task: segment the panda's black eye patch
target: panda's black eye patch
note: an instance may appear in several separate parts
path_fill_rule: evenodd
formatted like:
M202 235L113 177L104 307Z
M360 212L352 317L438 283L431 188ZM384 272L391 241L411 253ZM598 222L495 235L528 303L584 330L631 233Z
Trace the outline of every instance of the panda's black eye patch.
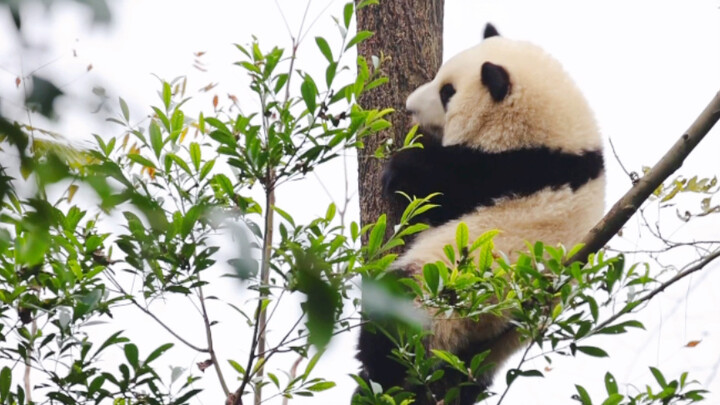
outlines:
M449 83L443 85L440 90L440 98L444 109L447 110L447 104L451 98L456 92L456 91L453 85Z

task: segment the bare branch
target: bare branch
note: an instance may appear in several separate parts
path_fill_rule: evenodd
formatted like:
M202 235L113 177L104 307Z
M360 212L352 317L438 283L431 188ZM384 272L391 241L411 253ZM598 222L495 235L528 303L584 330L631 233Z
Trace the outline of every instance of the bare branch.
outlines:
M713 99L690 127L656 165L644 176L617 202L606 216L587 234L583 241L584 247L577 252L568 262L580 260L584 262L589 254L597 251L605 245L635 213L643 202L648 198L657 187L674 172L681 167L686 158L720 118L720 92L718 92Z
M162 327L171 334L171 335L190 348L199 352L208 353L208 348L202 348L191 343L176 332L148 309L136 301L134 297L126 291L114 277L108 274L108 278L118 291L129 299L132 304L134 305L144 313L152 318Z

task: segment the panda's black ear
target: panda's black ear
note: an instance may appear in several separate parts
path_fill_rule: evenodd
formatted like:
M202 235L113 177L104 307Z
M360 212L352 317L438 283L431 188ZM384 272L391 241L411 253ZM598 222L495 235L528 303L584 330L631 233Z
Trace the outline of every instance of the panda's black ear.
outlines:
M491 23L487 23L487 24L484 31L483 39L485 39L496 36L500 36L499 32L498 31Z
M481 77L482 83L489 91L491 95L496 102L502 101L509 94L511 86L509 74L502 66L494 64L490 62L486 62L482 65L481 72Z

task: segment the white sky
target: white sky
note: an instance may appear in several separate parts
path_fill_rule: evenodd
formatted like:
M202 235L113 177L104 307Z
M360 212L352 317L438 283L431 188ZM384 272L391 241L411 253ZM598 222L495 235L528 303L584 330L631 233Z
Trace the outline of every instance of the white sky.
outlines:
M655 162L695 118L720 87L720 3L716 0L554 1L446 0L445 23L445 58L479 42L486 21L492 21L504 36L535 42L559 59L577 82L592 105L605 137L610 137L629 171ZM116 0L113 4L114 25L90 31L89 17L71 6L55 9L51 20L35 16L41 7L29 8L25 26L32 44L45 46L45 52L25 53L20 59L8 16L0 12L0 103L3 113L23 117L17 106L20 95L14 84L15 77L52 62L37 73L56 79L70 96L56 104L64 120L53 124L33 116L35 124L56 129L75 140L88 139L91 133L119 134L118 128L101 122L109 114L118 114L117 96L127 99L133 118L146 117L149 104L158 105L158 82L151 72L165 79L188 75L190 93L214 81L221 85L210 94L198 93L188 108L209 111L211 95L233 93L242 98L244 78L232 64L239 56L232 43L248 43L254 34L265 48L289 45L289 38L274 1ZM624 391L631 384L640 389L653 380L646 366L658 366L674 379L682 369L714 392L707 403L720 403L720 296L720 268L717 264L668 290L642 314L648 331L637 331L605 341L591 340L587 344L602 342L612 357L602 360L586 357L555 361L545 379L520 379L510 391L506 404L569 403L576 383L587 387L594 398L602 398L604 372L612 371ZM336 166L326 167L306 182L292 184L279 191L278 202L301 220L323 214L330 199L319 185L318 177L337 203L343 200L345 180ZM348 403L353 386L347 374L358 370L353 356L355 335L336 340L315 373L337 382L339 386L312 399L296 399L292 404L325 404ZM322 58L311 38L320 35L337 40L337 32L329 15L341 15L343 2L313 1L308 19L320 16L300 50L302 67L310 70ZM720 131L716 128L682 168L680 173L713 176L719 173ZM244 362L247 329L225 322L217 327L222 356ZM677 238L720 238L718 219L684 225L668 216L667 232ZM200 343L203 336L196 323L185 323L186 309L172 302L161 312L189 339ZM606 159L609 175L607 201L612 203L629 187L629 182L609 152ZM141 354L172 338L143 317L138 319L145 325L142 331L128 329L128 334L150 341ZM87 101L94 84L106 87L112 110L89 116L95 105ZM294 33L298 28L306 1L278 0ZM178 342L170 355L173 365L188 367L205 358L188 352ZM220 389L211 371L200 385L207 388L200 404L220 404ZM627 247L646 246L631 225L622 243ZM224 286L217 291L225 297L239 295L238 303L246 302L247 292ZM192 67L196 51L205 51L202 61L208 72L202 73ZM354 157L348 157L349 179L354 185ZM350 220L358 217L355 198L348 212ZM683 348L689 340L703 340L695 349ZM288 369L286 362L270 365L270 371ZM504 371L497 377L496 391L503 390ZM539 359L528 366L544 369L545 363ZM695 199L681 208L698 210ZM226 378L233 375L230 367L224 367ZM84 73L88 63L94 65L91 73ZM304 202L302 196L316 196ZM282 320L276 329L282 333Z

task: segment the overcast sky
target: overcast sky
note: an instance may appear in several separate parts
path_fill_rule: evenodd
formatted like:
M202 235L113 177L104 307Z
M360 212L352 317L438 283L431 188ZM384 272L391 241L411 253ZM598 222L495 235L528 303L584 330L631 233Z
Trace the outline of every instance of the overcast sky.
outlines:
M632 172L653 164L695 118L720 87L720 3L716 0L652 0L554 1L446 0L444 59L480 41L485 22L492 21L504 36L535 42L559 59L587 96L606 138L611 138L623 163ZM4 114L21 118L22 111L16 106L21 97L14 78L48 64L37 72L55 79L69 96L56 105L63 119L51 124L37 117L35 122L55 129L78 141L90 138L91 133L118 135L120 129L103 124L103 118L119 112L116 101L119 95L129 102L133 117L147 116L149 104L157 105L158 76L167 79L188 75L190 93L211 83L220 83L215 92L197 95L187 108L209 111L211 96L232 93L242 97L244 79L232 64L239 56L232 43L248 43L255 34L264 48L289 46L289 38L279 10L283 12L294 34L298 29L306 2L298 0L260 1L114 0L112 26L92 28L88 14L74 6L55 7L51 19L43 18L40 5L26 9L26 27L29 43L46 47L43 52L20 52L12 36L9 17L0 11L0 105ZM714 392L709 403L720 403L720 294L720 266L716 265L669 290L643 312L647 329L604 341L611 359L556 359L544 379L520 379L510 391L506 404L530 404L569 403L575 384L585 385L597 399L604 391L602 382L605 371L612 371L624 390L629 383L641 388L653 380L646 366L658 366L674 379L682 369ZM304 183L293 183L279 191L278 204L290 206L299 219L321 216L330 200L343 200L345 179L337 167L328 167ZM316 373L338 382L338 387L313 399L293 401L294 405L347 403L354 386L347 374L356 371L353 335L334 342ZM301 66L310 70L322 58L311 38L320 35L337 40L337 32L330 15L341 15L343 2L313 1L307 19L316 21L300 50ZM716 127L681 170L681 174L713 176L719 173L720 131ZM673 221L671 209L667 231L679 239L720 238L720 222L713 218L699 224ZM234 326L222 323L218 328L225 357L244 358L247 345ZM606 153L609 178L608 205L618 198L630 185L612 154ZM111 109L92 116L91 88L101 84L111 98ZM220 404L219 389L214 374L205 374L203 404ZM184 309L170 305L166 310L187 336L201 338L192 324L183 324ZM189 367L200 359L177 345L171 355L178 365ZM619 245L643 248L634 219ZM139 334L154 344L172 340L158 329L156 334L148 319L148 327ZM193 68L198 50L206 53L200 59L207 73ZM354 157L347 158L350 182L354 182ZM504 376L501 372L494 390L502 391ZM693 349L683 347L690 340L703 340ZM545 369L545 362L539 359L528 366ZM349 214L352 220L358 215L354 199ZM319 196L312 201L302 201L298 195ZM269 368L288 369L287 364L274 364ZM695 199L687 205L697 211Z

